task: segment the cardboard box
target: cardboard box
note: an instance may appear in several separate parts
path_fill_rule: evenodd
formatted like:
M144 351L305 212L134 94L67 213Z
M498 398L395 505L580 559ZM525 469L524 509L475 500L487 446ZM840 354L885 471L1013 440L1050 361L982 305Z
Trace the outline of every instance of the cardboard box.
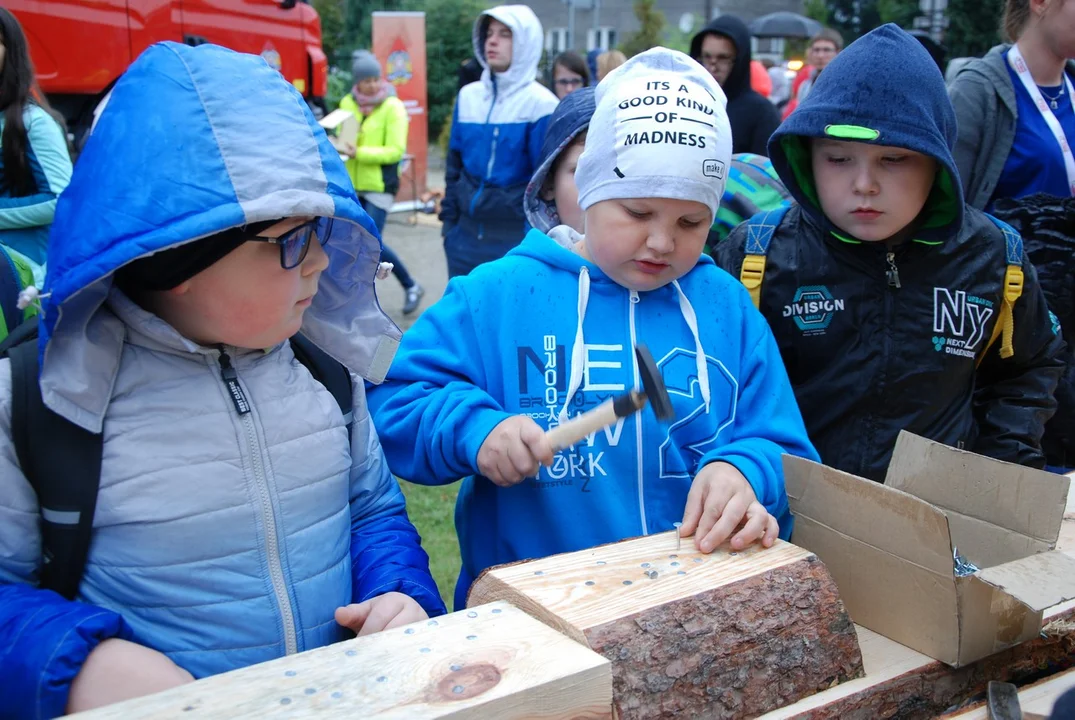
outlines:
M1075 597L1075 558L1054 550L1062 522L1070 482L1068 478L983 457L901 432L884 485L799 458L784 456L784 470L791 511L796 517L792 542L817 554L831 571L852 621L956 668L1033 638L1041 632L1042 610ZM962 576L956 574L953 557L955 550L981 570Z

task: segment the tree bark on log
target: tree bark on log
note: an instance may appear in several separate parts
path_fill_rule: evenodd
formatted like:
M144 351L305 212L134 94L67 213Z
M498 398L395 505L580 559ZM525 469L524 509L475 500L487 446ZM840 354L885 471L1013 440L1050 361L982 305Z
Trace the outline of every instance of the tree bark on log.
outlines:
M814 554L783 542L767 550L756 547L737 553L722 549L708 556L696 552L688 539L677 552L674 534L663 534L485 571L472 588L468 605L505 599L600 653L612 662L614 705L620 718L743 718L756 716L864 674L856 634L827 570Z

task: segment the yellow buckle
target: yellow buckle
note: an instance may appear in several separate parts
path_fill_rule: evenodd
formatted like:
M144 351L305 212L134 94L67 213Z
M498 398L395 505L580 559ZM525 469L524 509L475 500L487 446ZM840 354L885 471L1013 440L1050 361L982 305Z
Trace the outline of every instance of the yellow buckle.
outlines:
M1004 298L1006 302L1013 305L1020 298L1023 291L1024 281L1024 275L1021 267L1017 265L1009 265L1006 271L1004 285Z
M766 257L759 255L745 255L741 270L740 279L743 285L749 289L756 289L760 287L764 277L766 265Z

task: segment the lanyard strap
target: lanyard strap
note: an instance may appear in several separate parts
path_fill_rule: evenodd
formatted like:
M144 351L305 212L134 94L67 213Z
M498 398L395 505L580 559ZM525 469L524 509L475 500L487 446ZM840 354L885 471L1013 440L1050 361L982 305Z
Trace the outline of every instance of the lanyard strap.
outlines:
M1040 90L1035 82L1016 43L1010 49L1008 55L1008 61L1014 71L1018 76L1032 99L1039 112L1053 134L1061 150L1064 162L1071 195L1075 197L1075 157L1061 125L1055 115L1047 104ZM1063 77L1069 101L1075 110L1075 91L1065 71Z

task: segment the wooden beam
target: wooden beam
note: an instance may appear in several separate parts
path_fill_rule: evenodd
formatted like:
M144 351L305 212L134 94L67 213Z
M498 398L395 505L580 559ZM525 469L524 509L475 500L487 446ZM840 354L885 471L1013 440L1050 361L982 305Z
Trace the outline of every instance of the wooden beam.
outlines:
M333 718L505 720L540 717L544 719L611 719L611 670L608 661L505 603L495 603L200 680L183 687L75 716L87 720L192 719Z
M815 555L782 541L766 551L757 546L738 553L722 549L708 556L697 552L689 538L678 549L674 533L665 533L576 552L491 569L482 574L471 589L468 605L504 599L612 660L614 703L620 718L726 718L755 716L864 673L852 625L828 573Z
M767 720L850 720L897 717L910 719L932 718L984 691L990 680L1017 682L1040 673L1043 667L1067 668L1075 665L1075 601L1054 606L1045 612L1043 637L999 653L959 669L954 669L860 626L856 626L863 657L866 675L763 716ZM1075 492L1069 491L1066 510L1057 547L1075 557Z
M1024 713L1033 713L1039 716L1047 718L1052 714L1053 707L1057 699L1066 692L1075 688L1075 670L1070 670L1051 676L1031 685L1021 688L1019 692L1020 706ZM943 716L949 720L989 720L990 716L986 702L975 704L972 708L966 709L954 714Z

